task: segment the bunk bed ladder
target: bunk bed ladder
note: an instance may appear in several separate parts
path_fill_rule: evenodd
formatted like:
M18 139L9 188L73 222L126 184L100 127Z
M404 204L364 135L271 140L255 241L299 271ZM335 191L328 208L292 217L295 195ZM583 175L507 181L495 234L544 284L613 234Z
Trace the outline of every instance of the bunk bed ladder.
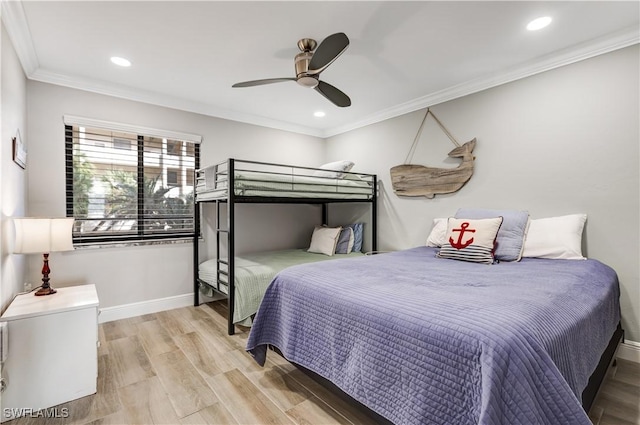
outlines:
M217 265L217 275L218 289L220 289L220 282L225 283L227 288L228 318L228 335L234 335L235 331L233 320L234 314L235 292L235 256L234 223L235 210L234 173L234 159L229 157L227 165L227 224L226 229L221 229L220 210L220 203L226 200L216 201L216 243L218 256ZM226 260L220 259L220 234L225 233L227 237L227 256ZM226 266L226 271L220 268L221 265Z
M216 289L221 293L221 284L228 285L228 261L220 258L221 247L220 244L221 240L220 235L222 233L229 233L226 229L221 228L220 223L220 201L216 201L216 250L217 254L216 267L216 282L217 284ZM221 266L223 266L227 269L222 269Z
M377 180L377 175L374 174L372 177L372 184L373 190L371 200L371 242L373 251L377 251L378 247L377 246L377 193L378 189Z
M198 274L199 268L199 240L200 218L200 204L194 201L194 225L193 248L193 268L194 290L194 307L198 307L200 305L200 301L199 278ZM195 177L197 177L197 171L195 171ZM196 181L194 178L194 182Z

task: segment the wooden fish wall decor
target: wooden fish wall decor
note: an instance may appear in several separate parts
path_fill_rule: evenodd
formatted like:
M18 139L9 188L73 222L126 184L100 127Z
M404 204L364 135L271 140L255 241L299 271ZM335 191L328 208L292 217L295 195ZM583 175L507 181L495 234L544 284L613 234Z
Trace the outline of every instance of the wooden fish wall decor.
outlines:
M392 167L390 171L393 190L396 195L400 196L433 198L437 194L453 193L457 191L473 176L475 156L472 154L476 144L476 138L462 145L458 143L432 112L428 109L422 122L408 156L404 164ZM423 128L425 120L430 113L440 127L456 146L447 156L454 158L462 158L461 164L454 168L439 168L405 163L409 162Z
M424 196L428 198L433 198L435 194L440 194L456 192L471 178L474 170L474 157L472 153L476 143L476 138L449 152L448 156L454 158L462 158L462 162L458 167L452 168L442 168L428 167L420 165L406 164L395 166L390 169L392 184L395 193L399 196Z

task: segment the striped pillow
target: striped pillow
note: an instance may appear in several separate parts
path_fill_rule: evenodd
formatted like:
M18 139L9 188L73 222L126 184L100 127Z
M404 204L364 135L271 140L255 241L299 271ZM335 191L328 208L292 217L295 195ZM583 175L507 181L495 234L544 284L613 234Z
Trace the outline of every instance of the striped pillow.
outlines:
M447 227L446 240L437 255L438 257L479 263L490 264L494 263L494 254L496 237L503 220L502 216L497 218L481 219L463 219L449 218Z
M338 238L335 250L335 254L348 254L352 252L354 244L354 233L352 227L343 227Z

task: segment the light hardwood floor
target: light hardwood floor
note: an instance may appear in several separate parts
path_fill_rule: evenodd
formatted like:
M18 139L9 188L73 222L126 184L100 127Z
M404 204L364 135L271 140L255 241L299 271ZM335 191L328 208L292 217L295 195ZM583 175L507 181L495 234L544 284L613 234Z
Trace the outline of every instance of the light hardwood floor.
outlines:
M226 336L226 308L222 302L194 306L101 324L99 328L100 337L98 390L97 394L58 406L49 413L58 413L59 418L25 417L10 421L9 425L76 424L108 425L117 424L374 424L376 420L368 411L326 389L277 355L269 354L265 368L259 367L244 350L248 332L243 328L234 336ZM620 360L611 370L590 414L594 425L611 425L640 424L640 364Z

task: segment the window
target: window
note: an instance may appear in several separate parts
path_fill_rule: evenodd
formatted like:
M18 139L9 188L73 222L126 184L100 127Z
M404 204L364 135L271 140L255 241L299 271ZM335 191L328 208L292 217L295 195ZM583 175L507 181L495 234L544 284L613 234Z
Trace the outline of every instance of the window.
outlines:
M155 129L150 136L142 131L130 132L114 130L119 125L110 123L105 128L84 125L73 117L65 117L67 204L67 215L76 218L73 231L74 242L79 244L155 240L193 237L195 231L193 218L194 200L193 174L199 165L199 144L193 135L185 140L175 137L160 137Z
M180 155L183 147L179 142L173 141L167 141L167 153L173 155Z
M113 147L116 149L127 150L131 150L132 148L132 140L122 138L118 138L114 137L113 140Z
M167 170L167 184L171 186L178 186L178 177L179 171L175 170Z

